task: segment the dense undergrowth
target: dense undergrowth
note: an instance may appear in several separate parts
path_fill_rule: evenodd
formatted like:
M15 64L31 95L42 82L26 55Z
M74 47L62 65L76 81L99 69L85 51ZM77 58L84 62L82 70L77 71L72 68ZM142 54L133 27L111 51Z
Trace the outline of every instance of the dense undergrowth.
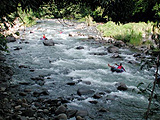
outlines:
M102 32L104 37L112 37L118 40L121 40L125 42L125 43L129 43L135 46L139 46L145 44L153 44L149 37L151 37L152 31L152 25L153 27L152 23L147 23L143 22L135 23L118 24L114 23L116 22L110 21L104 24L98 25L97 28ZM143 41L145 38L145 42Z

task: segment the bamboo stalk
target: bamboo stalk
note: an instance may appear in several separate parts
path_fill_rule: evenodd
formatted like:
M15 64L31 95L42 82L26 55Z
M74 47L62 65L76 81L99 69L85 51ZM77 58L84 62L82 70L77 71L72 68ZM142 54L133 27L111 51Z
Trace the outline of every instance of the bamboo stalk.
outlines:
M150 108L153 96L156 84L158 75L158 70L159 62L159 58L160 56L158 55L156 67L156 71L155 78L153 85L153 86L149 100L149 102L146 114L145 119L147 120L150 112Z

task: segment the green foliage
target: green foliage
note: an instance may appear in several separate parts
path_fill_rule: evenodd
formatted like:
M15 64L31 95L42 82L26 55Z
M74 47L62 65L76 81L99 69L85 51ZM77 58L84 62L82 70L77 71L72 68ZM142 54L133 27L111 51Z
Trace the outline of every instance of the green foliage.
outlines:
M0 49L1 51L5 51L8 52L7 50L8 46L7 48L7 43L6 39L4 35L0 34Z
M89 15L85 17L87 25L90 26L93 24L93 18Z
M102 32L103 32L103 36L106 37L112 37L118 40L121 40L125 42L125 43L129 43L134 45L137 46L142 44L142 34L146 34L148 31L152 31L150 30L151 28L151 23L147 23L149 24L143 22L135 23L120 24L120 22L118 26L115 22L110 21L105 24L97 26L98 29Z

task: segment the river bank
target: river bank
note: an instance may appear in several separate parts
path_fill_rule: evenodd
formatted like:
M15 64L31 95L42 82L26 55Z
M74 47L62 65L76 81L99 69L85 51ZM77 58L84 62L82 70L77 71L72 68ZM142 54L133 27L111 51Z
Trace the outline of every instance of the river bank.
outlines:
M7 87L1 87L1 94L4 95L1 101L1 119L18 119L23 120L27 119L32 120L60 119L79 120L103 120L104 118L109 119L120 119L119 114L123 114L119 110L123 108L119 107L119 101L124 104L129 104L128 100L123 103L123 97L120 95L134 94L130 91L140 91L132 86L138 84L139 81L135 79L137 75L140 80L147 80L151 77L148 76L144 79L139 76L143 73L137 73L138 68L133 71L129 68L138 63L135 59L135 63L127 58L134 56L138 58L143 57L139 54L134 54L126 49L128 48L122 42L118 44L114 39L108 38L107 40L103 40L98 36L96 36L96 30L84 27L84 24L70 27L63 28L58 22L53 20L53 23L49 21L42 22L40 26L35 26L33 33L29 33L33 28L26 30L23 38L15 41L15 43L9 43L10 49L11 50L10 55L6 53L7 61L3 63L8 63L13 71L10 77L13 75L12 79L7 77ZM116 63L122 61L126 67L129 73L126 73L127 79L121 74L116 74L116 79L110 72L110 70L105 68L106 62L113 63L114 58ZM49 39L53 39L56 44L52 47L44 46L39 39L44 31ZM127 51L129 56L125 59L124 57L123 51ZM140 103L143 101L147 107L146 99L142 97ZM133 81L135 82L130 85L125 81ZM137 100L131 95L128 97L134 98L131 103ZM144 110L145 110L144 104L139 106ZM115 45L112 47L104 46L107 45ZM63 34L58 32L63 29ZM125 118L131 118L124 115L122 116ZM87 29L90 34L86 34ZM4 73L8 74L7 69ZM140 119L142 116L138 118L132 118L135 119ZM118 115L116 111L120 112ZM135 112L132 117L137 113ZM68 29L72 29L69 32ZM103 82L97 80L103 80ZM104 83L104 86L100 85ZM133 111L137 111L134 108ZM113 117L112 114L116 114Z

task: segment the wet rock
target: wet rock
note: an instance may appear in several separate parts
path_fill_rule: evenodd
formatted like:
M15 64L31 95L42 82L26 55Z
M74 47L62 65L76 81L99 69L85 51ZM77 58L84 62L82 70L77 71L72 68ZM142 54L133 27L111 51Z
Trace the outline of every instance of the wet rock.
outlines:
M43 43L45 46L54 46L55 44L53 40L44 40Z
M129 60L131 61L128 61L128 63L133 64L138 64L138 62L133 60Z
M106 41L108 43L114 43L115 41L115 39L108 37L102 37L102 40Z
M80 116L78 116L77 115L76 120L86 120Z
M30 72L34 72L35 70L34 69L30 69Z
M0 61L5 61L5 57L0 54Z
M35 91L34 93L33 91L33 96L35 97L39 97L41 94L41 92L39 92Z
M107 48L108 52L111 53L115 53L119 52L119 48L115 46L111 46Z
M101 94L97 93L93 95L93 98L98 99L102 97Z
M44 77L40 76L38 77L30 78L33 80L38 80L36 81L40 80L43 81L44 79Z
M49 94L48 90L45 90L40 93L44 95L49 95Z
M95 39L95 37L90 35L89 37L88 35L88 39Z
M59 120L68 120L67 117L67 115L63 113L61 114L59 114L56 118Z
M26 110L22 111L22 115L25 116L33 117L35 112L34 110L29 108L30 109L24 109Z
M79 90L78 88L77 94L81 96L82 95L86 95L91 94L95 93L93 92L95 91L87 88L80 88Z
M140 57L142 55L139 53L137 53L132 56L134 57Z
M27 120L27 117L23 116L20 116L20 120Z
M121 47L125 47L125 43L123 41L119 40L117 40L116 42L115 40L114 46L121 48Z
M21 105L17 105L19 106L15 106L15 110L19 110L21 107Z
M69 82L66 84L71 86L76 84L76 82Z
M43 81L39 80L41 81L36 81L37 84L41 86L43 86L45 83L45 81Z
M115 86L116 86L118 90L123 90L124 91L128 89L126 85L124 83L120 82L118 83L116 83Z
M75 48L78 50L84 49L84 47L83 46L79 46Z
M0 87L0 92L2 92L6 91L7 88L5 87Z
M106 112L108 111L104 108L102 108L98 110L100 111L98 112Z
M68 118L71 118L75 116L78 110L67 110L66 115L67 113Z
M22 107L29 107L30 105L26 103L22 103Z
M27 94L23 92L20 92L19 95L22 96L26 96Z
M99 101L91 100L93 101L88 101L93 104L97 104L98 102Z
M55 112L56 115L63 113L67 112L66 111L66 107L63 105L62 105L58 107Z
M88 115L88 111L84 110L78 110L76 114L76 116L79 116L84 117Z
M13 49L15 50L21 50L22 48L23 47L18 47L18 46Z
M43 113L48 114L49 112L49 110L48 109L44 109L43 112Z
M12 36L7 36L9 37L6 37L7 42L15 42L16 40L16 38Z
M25 42L25 44L29 44L29 42Z
M25 81L23 82L19 82L19 84L24 85L29 85L30 83Z
M69 35L71 37L78 36L78 33L74 32L70 32Z
M28 67L24 65L20 65L19 68L26 68Z
M101 56L109 54L106 52L100 52L98 53L89 53L92 55L100 55Z
M39 97L41 95L49 95L49 94L48 90L42 90L44 91L40 90L38 91L34 91L33 94L34 97Z
M117 53L116 53L110 58L123 58Z
M82 83L89 85L91 85L91 82L89 81L82 81Z

